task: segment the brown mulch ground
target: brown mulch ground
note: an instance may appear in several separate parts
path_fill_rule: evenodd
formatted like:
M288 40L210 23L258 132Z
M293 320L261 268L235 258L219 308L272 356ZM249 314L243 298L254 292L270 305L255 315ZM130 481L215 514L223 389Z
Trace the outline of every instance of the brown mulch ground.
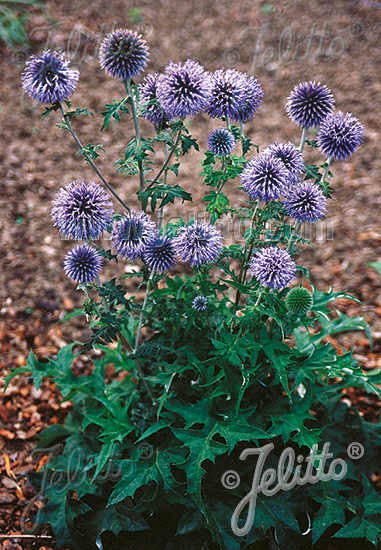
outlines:
M147 39L151 52L149 71L162 71L169 60L197 59L209 70L232 67L255 74L264 89L264 103L254 121L248 125L250 138L262 147L281 139L299 142L300 132L286 116L283 106L289 92L299 81L312 79L327 84L335 95L337 108L355 114L365 126L365 142L351 160L332 165L335 176L332 184L335 200L329 205L329 239L322 235L314 240L315 250L307 249L300 254L300 262L310 268L312 282L321 290L342 289L362 300L362 306L343 299L338 307L348 315L362 315L369 322L374 340L373 350L363 334L355 333L331 342L353 350L366 369L381 367L381 313L380 276L366 263L381 259L380 198L378 177L381 164L379 152L380 128L377 106L381 86L376 74L380 52L380 2L369 0L336 0L332 2L292 0L268 3L257 0L244 0L238 3L225 0L200 0L196 3L171 0L143 0L139 1L140 12L129 12L137 6L131 0L49 2L45 16L32 11L28 26L32 48L12 51L0 44L0 133L2 140L0 151L0 226L1 266L0 375L4 376L12 367L24 365L30 348L40 357L53 356L61 346L75 339L86 341L88 334L86 321L78 320L57 324L64 314L81 304L82 296L61 272L62 257L71 244L60 240L50 221L50 203L58 188L73 179L95 179L91 170L75 156L75 146L66 135L55 127L58 116L40 120L41 109L21 93L20 78L26 55L48 47L66 49L81 72L80 82L73 98L74 107L87 107L99 113L104 104L123 96L122 85L104 75L97 62L96 51L103 36L116 27L134 27ZM38 433L48 424L62 422L68 408L59 407L60 395L48 381L37 392L24 377L13 381L0 403L0 534L19 533L21 513L33 495L33 488L26 483L25 473L42 465L39 458L31 456ZM131 125L124 120L124 125L113 124L108 132L100 132L100 126L90 117L83 117L74 123L84 142L103 143L108 151L99 158L99 166L131 206L136 206L136 180L115 174L113 166L131 135ZM198 168L200 158L193 154L183 162L181 184L195 193L193 212L199 210L203 191ZM356 404L366 419L375 422L379 419L380 401L357 390L348 392L347 398ZM190 125L191 132L205 145L207 134L219 124L200 114ZM15 542L0 539L0 549L33 548L28 541L15 538ZM33 547L55 547L50 539L40 539ZM178 204L174 214L187 217L187 207ZM307 159L321 161L312 153Z

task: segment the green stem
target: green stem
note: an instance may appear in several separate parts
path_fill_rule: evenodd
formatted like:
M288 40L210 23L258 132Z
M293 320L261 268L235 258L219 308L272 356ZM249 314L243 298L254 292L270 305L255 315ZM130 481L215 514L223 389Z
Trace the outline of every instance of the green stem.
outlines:
M243 140L245 136L244 131L244 125L241 119L239 123L240 125L240 132L242 140L241 139L242 152L242 156L244 156L244 149Z
M130 210L129 206L120 197L109 183L104 177L91 158L85 153L84 156L86 160L93 169L100 179L105 186L116 199L122 204L125 209L129 212ZM61 104L60 105L60 110L66 124L68 130L72 136L77 145L78 145L79 149L83 149L83 145L73 129L69 118L66 114Z
M148 280L147 284L146 291L142 307L139 322L138 329L136 337L135 346L133 351L136 353L139 347L142 327L143 324L145 311L147 303L150 290L150 284L154 276L155 272L155 270L153 269Z
M181 128L174 143L174 144L166 159L161 168L156 176L150 183L146 188L146 191L150 189L157 182L164 171L167 167L178 145L180 139L181 133Z
M131 107L134 125L135 132L137 143L137 147L139 147L140 140L141 138L139 124L136 107L131 81L131 79L126 79L125 86L131 100ZM139 188L141 194L144 190L144 175L142 161L138 159L139 175L139 179L140 183Z
M325 179L327 178L330 165L330 164L332 160L332 155L327 158L325 169L321 180L321 182L324 184ZM328 183L328 180L327 181Z
M243 261L241 265L241 270L239 276L239 281L241 284L245 281L248 268L248 262L250 259L251 255L254 245L253 241L248 248L248 241L246 243L243 255ZM259 206L259 201L257 201L253 213L251 220L250 233L251 238L251 232L254 227L256 214ZM235 306L238 306L240 295L239 289L237 289L236 297L235 302Z
M228 129L230 130L230 120L228 115L225 116L227 128Z
M300 221L296 221L295 224L295 228L294 232L291 236L290 240L287 247L287 251L290 252L291 249L295 239L294 239L297 235L299 230L301 226L301 222Z
M303 151L307 136L308 131L308 127L303 127L303 129L300 143L299 148L299 150L302 154Z

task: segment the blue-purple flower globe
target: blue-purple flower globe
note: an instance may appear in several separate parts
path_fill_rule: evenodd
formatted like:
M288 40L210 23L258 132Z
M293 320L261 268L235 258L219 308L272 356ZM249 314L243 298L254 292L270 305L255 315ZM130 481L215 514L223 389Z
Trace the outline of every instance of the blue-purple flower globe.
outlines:
M222 156L224 157L230 155L234 148L236 144L236 140L233 132L225 128L219 128L214 130L209 134L208 139L208 147L211 152L215 155Z
M27 63L22 76L23 88L33 99L43 104L52 104L58 102L66 101L74 91L78 81L80 71L70 68L69 62L65 58L65 54L60 52L47 50L40 55L32 55Z
M138 87L139 88L140 100L139 104L142 110L142 117L154 124L155 128L162 128L172 117L166 112L164 110L157 97L157 86L160 75L156 74L148 74L143 81Z
M271 154L266 154L262 153L257 157L249 162L241 173L240 178L242 186L251 199L268 202L277 199L282 195L286 195L290 186L291 180L289 172L282 161Z
M238 111L231 116L232 120L244 123L249 121L255 114L258 110L259 105L262 103L263 91L257 79L252 76L246 78L244 90L244 100L242 106L238 110Z
M192 302L192 308L198 312L202 312L206 310L208 306L208 302L207 298L201 295L197 296L196 296Z
M364 133L364 128L357 118L350 113L343 114L340 110L338 112L327 117L321 125L317 137L317 143L320 150L328 157L341 160L345 159L351 156L362 142Z
M99 252L94 248L88 245L78 245L66 254L63 264L65 274L74 281L80 283L88 283L94 281L98 276L102 266L102 258Z
M312 182L305 181L300 183L290 190L284 203L287 214L299 221L314 222L324 217L326 213L326 199L320 187Z
M148 62L149 52L146 43L139 34L131 30L123 29L117 29L106 36L100 47L99 56L101 67L111 76L125 81L134 77L143 71Z
M163 272L169 270L175 263L175 252L172 240L164 236L159 236L147 244L142 256L144 263L152 270Z
M310 81L301 83L294 88L290 95L286 104L286 111L291 120L302 128L318 127L326 117L332 112L334 104L334 98L328 87L314 81Z
M225 70L220 69L211 74L211 79L212 87L209 104L206 109L206 113L213 118L217 118L228 117L236 120L239 115L240 110L244 108L245 102L246 79L246 75L234 69Z
M197 266L210 263L216 260L219 255L222 248L222 238L219 232L214 226L207 224L202 224L196 220L193 224L180 228L178 234L173 241L176 254L183 262L188 262L193 266Z
M113 204L108 193L105 192L101 186L93 182L86 183L82 180L71 181L66 187L60 189L53 200L52 217L55 226L67 237L82 240L95 240L99 238L111 223L113 212Z
M304 163L302 153L290 142L284 142L280 143L274 143L263 150L262 154L271 154L275 157L281 160L289 172L291 182L295 182L299 181L301 172L304 172Z
M111 240L117 254L125 258L134 259L141 258L149 242L157 237L157 230L155 225L147 214L141 211L138 212L132 211L115 222L111 236Z
M157 97L166 113L175 118L183 118L194 115L205 109L209 101L211 90L211 85L210 76L200 64L192 60L188 60L183 63L174 64L170 62L165 69L165 73L159 78L157 85Z
M286 287L294 277L296 269L296 265L287 251L275 246L269 246L258 250L249 262L249 268L252 275L264 286L280 290Z

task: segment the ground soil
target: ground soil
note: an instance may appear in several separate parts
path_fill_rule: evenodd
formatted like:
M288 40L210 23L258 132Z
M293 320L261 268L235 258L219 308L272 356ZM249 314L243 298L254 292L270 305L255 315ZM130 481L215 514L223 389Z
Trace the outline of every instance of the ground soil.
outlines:
M3 377L12 367L24 365L30 348L38 357L54 355L58 349L75 338L85 342L89 333L85 319L56 323L67 313L80 306L83 296L62 273L62 258L72 243L60 239L50 220L50 204L59 187L74 179L96 180L96 176L76 155L76 148L70 137L55 127L60 118L55 114L41 122L41 108L22 94L20 79L26 57L47 48L64 49L82 74L73 99L73 107L88 107L99 114L104 104L124 96L121 84L105 75L97 62L97 50L103 35L117 27L131 27L141 32L151 48L148 72L161 71L169 61L197 60L209 70L233 68L253 74L262 82L264 102L256 118L247 125L247 134L262 148L276 140L300 141L300 131L285 115L284 104L289 91L302 80L316 80L328 85L335 96L337 109L354 113L365 126L364 142L352 159L332 164L334 178L332 184L334 199L329 206L328 220L313 239L314 249L303 249L297 261L310 269L311 280L320 290L343 289L361 300L361 305L343 299L338 307L348 315L362 315L370 325L374 342L373 350L362 333L353 333L332 344L352 349L366 369L381 367L381 312L380 277L368 263L381 259L380 198L378 178L381 164L379 151L380 127L378 112L381 85L377 73L380 50L380 2L369 0L336 0L332 2L292 0L268 3L257 0L234 2L219 0L178 1L173 0L107 1L48 1L45 14L32 10L27 27L31 45L10 50L0 42L0 132L2 143L0 150L0 258L1 268L0 373ZM33 491L24 478L25 472L39 466L37 459L30 456L38 434L47 424L62 421L66 409L59 406L59 393L47 381L38 392L21 376L13 382L0 402L0 533L19 533L19 517ZM83 142L102 143L106 149L99 159L99 166L130 206L137 206L135 179L116 174L113 164L132 135L132 126L127 118L100 133L100 116L79 118L73 123ZM181 185L195 194L192 209L179 203L170 213L184 217L202 210L203 183L197 168L201 158L193 154L182 164ZM349 396L368 420L377 421L381 404L378 400L361 392L349 392ZM202 114L190 121L190 129L204 147L209 132L219 124ZM0 541L0 549L55 547L52 539L34 539L34 543L15 538ZM307 160L322 162L317 152L307 153ZM238 202L245 199L232 187ZM151 133L149 125L143 125L143 133Z

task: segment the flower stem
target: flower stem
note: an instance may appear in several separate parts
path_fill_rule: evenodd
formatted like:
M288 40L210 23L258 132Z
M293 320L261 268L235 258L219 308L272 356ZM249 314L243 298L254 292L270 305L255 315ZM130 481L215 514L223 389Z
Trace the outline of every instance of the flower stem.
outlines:
M146 291L141 311L139 322L138 329L136 337L135 346L133 351L136 353L139 347L142 327L144 318L145 311L149 294L150 290L150 284L155 274L155 270L153 269L149 277L147 284Z
M137 143L137 147L139 147L141 137L140 132L139 123L137 114L135 101L132 88L131 79L126 79L125 86L131 100L131 107L134 125L135 132ZM139 175L139 179L140 183L139 187L139 191L141 194L144 190L144 175L142 161L138 159Z
M303 127L303 129L300 143L299 148L299 150L302 154L303 151L307 136L308 131L308 127Z
M325 179L327 178L330 165L332 159L332 155L327 158L325 169L321 180L321 182L324 184Z
M86 160L93 169L97 175L98 175L102 182L105 186L112 194L123 206L129 213L130 208L116 192L106 179L104 177L91 158L85 152L84 156ZM73 129L69 118L66 114L61 104L60 104L60 110L66 124L68 130L76 143L81 150L83 149L83 145Z
M296 237L301 226L301 222L300 221L296 221L295 225L295 229L294 232L291 236L290 240L287 247L287 251L290 252L291 249L294 242L295 235Z
M242 152L242 156L244 156L245 155L244 150L244 143L243 141L245 137L244 129L244 125L242 121L242 120L239 121L240 127L240 132L242 140L241 139Z
M181 133L181 128L176 139L172 148L162 166L155 178L152 180L146 188L146 191L153 187L153 185L157 182L164 171L167 167L178 145L180 139Z
M248 267L248 261L250 259L254 244L253 241L248 248L248 241L246 244L243 255L243 261L241 265L241 270L239 276L239 282L243 284L245 280ZM250 233L251 237L251 232L254 227L257 210L259 206L259 200L255 206L251 220ZM235 302L235 306L238 306L240 295L239 289L237 289L236 297Z

